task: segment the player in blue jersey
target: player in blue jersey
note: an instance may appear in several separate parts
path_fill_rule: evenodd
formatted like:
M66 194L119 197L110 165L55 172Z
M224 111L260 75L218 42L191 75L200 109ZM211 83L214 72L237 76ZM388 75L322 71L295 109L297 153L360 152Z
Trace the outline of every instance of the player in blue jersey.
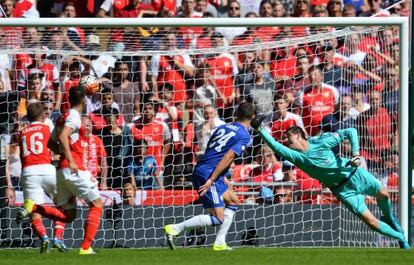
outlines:
M220 226L216 239L213 245L213 250L232 250L225 242L226 234L231 225L239 201L237 196L232 190L228 189L228 181L225 176L231 164L236 157L240 156L245 149L251 145L252 139L248 130L250 122L254 115L254 108L252 104L247 102L243 102L239 106L235 114L236 118L236 122L225 124L218 127L211 136L207 145L207 148L203 156L196 166L193 172L193 185L197 189L202 201L203 207L209 210L209 215L198 215L178 224L166 225L164 229L169 246L173 251L175 248L175 236L187 229L194 229L202 227L215 226Z
M382 234L398 240L400 247L408 250L410 246L404 235L404 231L392 212L392 205L387 191L375 177L365 169L360 167L361 161L361 157L359 157L359 144L357 132L354 128L339 130L335 133L325 133L319 136L307 138L302 128L298 127L289 128L285 133L288 147L275 141L271 135L264 129L259 126L265 117L256 117L251 121L251 126L256 129L264 140L275 153L294 164L313 178L318 180L332 191L337 197L349 210L355 214L372 229ZM331 149L345 140L350 140L352 151L352 159L343 158L335 155ZM373 215L366 205L365 200L365 195L374 196L383 215L379 220Z

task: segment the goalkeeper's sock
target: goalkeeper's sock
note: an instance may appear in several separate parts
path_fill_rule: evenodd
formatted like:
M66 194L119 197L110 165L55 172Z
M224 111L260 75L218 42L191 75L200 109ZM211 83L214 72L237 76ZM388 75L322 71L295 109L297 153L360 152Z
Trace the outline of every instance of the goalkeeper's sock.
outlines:
M44 217L54 220L62 222L67 223L70 221L69 216L67 216L65 212L61 210L54 207L47 206L41 205L36 205L33 210L33 212L38 213Z
M179 233L180 233L187 229L196 229L198 228L212 226L221 224L220 220L214 216L208 215L197 215L185 221L180 223L173 226L175 231Z
M217 233L217 236L214 244L219 245L224 245L226 242L226 236L229 229L232 223L234 215L237 210L237 206L231 205L228 206L227 205L224 211L224 220L222 224L221 224Z
M35 218L37 219L32 219L32 225L33 229L37 235L41 238L46 237L44 236L48 237L47 236L46 230L44 226L41 218Z
M394 221L394 216L392 210L392 204L390 199L389 198L385 200L377 200L377 204L379 208L380 208L382 213L385 218L385 220L391 223Z
M378 232L382 234L396 239L399 241L404 241L405 239L404 235L403 234L396 231L392 228L387 223L380 221L379 222L379 227L375 230Z
M84 240L82 244L81 243L81 248L85 250L89 249L94 239L99 227L101 219L101 217L103 209L100 207L90 207L85 226L85 231Z
M54 224L54 238L59 239L57 240L62 240L65 226L65 223L59 221L55 221Z

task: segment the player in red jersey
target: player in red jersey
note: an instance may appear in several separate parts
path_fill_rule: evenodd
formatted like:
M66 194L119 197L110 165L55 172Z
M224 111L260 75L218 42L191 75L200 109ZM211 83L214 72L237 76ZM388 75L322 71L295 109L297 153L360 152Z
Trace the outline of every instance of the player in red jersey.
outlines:
M76 217L76 197L80 197L88 203L90 207L85 226L85 231L84 240L78 253L82 255L96 254L91 247L91 245L99 227L103 206L96 183L92 181L92 177L89 171L87 171L83 164L87 139L84 135L84 128L81 128L81 113L85 106L85 91L80 87L72 87L69 91L69 102L72 107L60 120L55 128L49 141L49 147L56 153L61 153L61 158L58 165L57 178L57 205L59 209L36 204L30 199L25 201L25 210L22 214L40 213L42 215L51 219L66 222L72 222Z
M44 123L45 118L43 105L37 102L29 105L28 108L27 119L31 123L20 132L19 138L22 166L22 183L25 200L29 199L40 205L44 204L44 192L52 198L56 198L57 189L56 188L56 171L55 167L51 165L51 153L47 146L51 134L49 126ZM38 213L32 213L30 217L33 229L42 241L40 252L45 253L50 252L50 242L45 228L42 222L42 216ZM62 237L64 230L65 224L55 220L54 245L61 252L66 252L67 249L63 242ZM16 221L20 222L21 218Z

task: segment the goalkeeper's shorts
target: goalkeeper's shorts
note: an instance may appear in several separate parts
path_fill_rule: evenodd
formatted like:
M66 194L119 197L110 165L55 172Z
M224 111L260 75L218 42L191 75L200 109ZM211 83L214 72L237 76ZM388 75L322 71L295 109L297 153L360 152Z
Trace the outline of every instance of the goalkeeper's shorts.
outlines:
M223 195L226 191L227 190L227 186L224 182L223 177L221 177L215 182L214 182L207 192L201 199L204 208L206 209L219 208L224 207ZM204 184L206 180L203 178L196 175L193 175L193 184L195 189L197 190Z
M366 195L373 196L377 194L381 190L382 186L380 181L375 178L371 173L366 170L362 168L358 168L350 179L342 186L335 189L335 194L337 197L349 210L358 215L362 214L368 209L365 200Z

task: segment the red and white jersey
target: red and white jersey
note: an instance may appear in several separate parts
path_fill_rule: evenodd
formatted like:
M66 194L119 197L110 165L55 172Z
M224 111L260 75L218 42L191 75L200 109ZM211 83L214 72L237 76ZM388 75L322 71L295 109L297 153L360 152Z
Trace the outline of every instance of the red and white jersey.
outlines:
M81 116L79 112L73 109L70 109L69 112L66 112L63 117L60 118L56 126L52 137L57 137L58 134L60 134L64 127L68 127L73 130L69 140L70 148L73 159L76 164L80 170L86 170L84 163L86 153L87 143L88 140L85 136L85 129L81 125ZM69 163L67 159L63 153L59 162L58 169L69 168Z
M19 0L15 5L14 10L13 8L12 16L15 18L24 18L22 17L29 18L39 18L40 16L39 12L37 11L36 7L31 1L27 0Z
M87 139L87 145L88 143L87 152L87 156L84 156L88 159L85 162L86 167L93 177L97 177L99 174L101 170L100 161L102 159L106 159L107 155L107 154L102 141L98 136L94 135L91 134Z
M197 38L199 36L203 33L203 28L201 27L181 27L180 26L179 31L181 34L184 41L185 46L188 47L189 47L193 39ZM203 16L203 14L198 12L193 12L193 14L189 17L192 18L202 18ZM178 17L187 17L182 13L178 13L177 16Z
M57 68L52 64L47 63L40 67L35 68L39 70L44 74L44 76L42 80L42 88L48 87L53 88L52 84L59 84L59 72ZM26 68L25 69L21 69L19 79L19 86L26 86L26 83L28 79L30 73L30 69Z
M49 126L43 123L39 122L32 122L20 132L19 139L22 167L24 169L30 166L37 165L51 164L51 153L47 146L51 133Z
M314 89L304 94L302 93L300 96L300 104L303 108L303 112L302 115L305 128L311 136L316 135L320 130L322 120L325 115L333 113L335 104L338 102L339 94L336 88L332 86L326 84L322 84L322 88L318 89Z
M272 136L278 141L283 142L284 140L284 134L286 130L292 127L297 126L298 126L304 129L304 127L302 119L300 116L290 112L287 112L284 118L276 119L272 122L271 130Z
M172 56L158 55L154 55L151 60L151 64L150 68L151 70L150 74L157 78L158 85L169 83L173 85L174 89L174 95L173 99L174 103L180 103L185 102L187 98L186 91L186 85L183 74L179 71L175 70L173 66L173 62L174 58ZM190 67L194 67L189 56L187 55L177 55L176 58L180 63Z
M171 139L171 134L167 126L162 122L155 120L147 124L138 124L131 128L132 133L135 139L144 139L148 144L146 155L149 156L154 156L158 165L158 167L161 171L162 165L162 161L164 141Z
M255 182L264 182L271 183L277 181L282 181L284 176L283 172L282 171L282 164L280 163L273 163L262 166L259 166L254 168L251 173L252 175L252 181Z
M238 68L236 60L233 55L227 53L223 53L218 56L205 60L209 64L212 79L215 80L216 88L222 93L225 98L231 97L235 91L234 84L234 78L238 73Z

